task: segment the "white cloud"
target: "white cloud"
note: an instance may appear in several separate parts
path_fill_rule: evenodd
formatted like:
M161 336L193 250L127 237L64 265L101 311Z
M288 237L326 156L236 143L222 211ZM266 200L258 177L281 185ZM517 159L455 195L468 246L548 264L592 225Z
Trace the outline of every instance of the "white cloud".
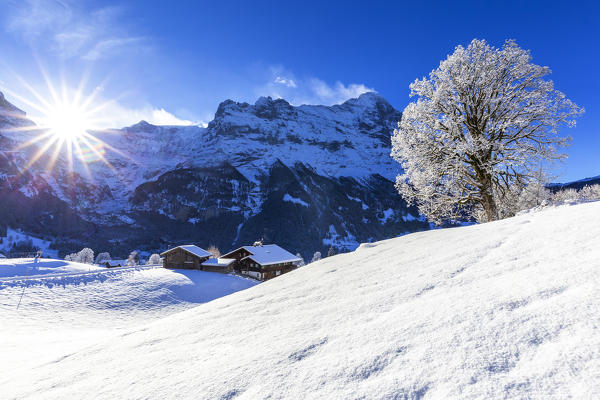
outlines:
M339 81L329 84L321 79L313 77L298 78L290 71L281 66L272 66L268 68L267 77L267 83L259 86L255 91L257 96L270 96L276 98L282 98L295 105L306 104L317 104L328 105L339 104L351 98L355 98L366 92L375 90L363 84L357 83L345 84Z
M140 108L132 108L126 107L118 103L112 103L104 107L101 113L104 115L110 115L109 119L99 122L97 128L119 128L132 125L143 120L154 125L206 125L201 121L192 121L177 117L177 116L161 107L156 107L151 105L147 105Z
M293 79L291 79L278 76L277 76L274 81L276 83L281 84L288 87L294 88L298 87Z
M78 57L87 60L93 61L118 54L124 50L132 51L141 48L149 48L139 44L147 39L128 33L128 24L123 22L123 9L119 7L108 7L85 10L81 7L83 3L70 0L25 0L20 2L15 2L11 12L7 16L7 30L11 33L22 35L24 39L37 46L46 48L66 58Z

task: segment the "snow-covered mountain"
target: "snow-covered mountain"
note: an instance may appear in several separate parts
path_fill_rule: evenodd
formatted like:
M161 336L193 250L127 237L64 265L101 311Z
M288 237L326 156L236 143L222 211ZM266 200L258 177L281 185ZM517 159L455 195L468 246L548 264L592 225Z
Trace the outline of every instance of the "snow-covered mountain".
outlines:
M361 242L371 241L428 228L414 209L408 208L397 194L392 182L400 167L390 158L390 136L401 114L377 93L367 93L335 106L293 106L281 99L260 98L253 104L226 101L220 104L214 118L206 128L197 126L154 126L143 121L130 127L92 133L100 140L82 144L81 156L74 158L72 173L65 153L59 153L53 170L46 169L52 159L52 147L25 173L21 172L44 142L23 148L23 144L40 132L19 129L24 125L24 112L11 110L13 117L0 120L0 139L6 143L0 155L1 191L8 196L0 203L17 217L7 219L6 225L54 237L58 248L66 252L91 243L96 249L126 254L131 249L154 251L175 243L193 242L205 247L212 243L224 250L262 238L309 257L317 250L326 251L331 245L340 250L352 250ZM27 213L32 206L37 210L33 216ZM7 110L12 106L3 99Z
M28 330L43 339L54 356L53 363L46 359L24 370L7 369L0 377L5 399L123 398L208 399L600 399L600 247L600 202L582 204L554 207L487 224L422 232L362 246L354 252L330 257L256 286L170 316L123 331L108 330L104 337L83 349L72 345L57 351L48 338L55 334L31 325ZM13 341L16 334L10 324L36 321L36 308L53 302L44 302L45 291L37 290L35 299L26 298L33 309L26 319L9 318L6 336ZM71 299L79 290L97 293L94 288L67 285L61 292L61 299ZM120 303L130 298L129 291L111 290L106 302ZM105 311L126 314L128 306L137 312L136 301ZM34 351L22 340L21 357L29 358ZM10 293L10 303L17 303L21 290ZM63 315L45 311L42 315Z

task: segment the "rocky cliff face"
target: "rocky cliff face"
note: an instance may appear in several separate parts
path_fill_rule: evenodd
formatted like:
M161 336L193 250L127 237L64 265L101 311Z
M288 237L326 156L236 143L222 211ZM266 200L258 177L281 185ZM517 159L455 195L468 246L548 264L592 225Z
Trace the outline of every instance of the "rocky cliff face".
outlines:
M83 145L83 155L75 158L72 171L65 153L60 152L53 168L48 168L52 151L48 151L24 171L44 142L24 147L24 143L41 132L22 128L32 125L21 111L0 97L0 142L2 146L0 153L0 206L5 212L0 224L46 236L64 253L90 244L95 249L125 255L129 250L156 251L179 243L215 244L223 251L261 239L278 244L307 258L315 251L325 252L331 245L339 251L352 250L361 242L381 239L428 228L413 208L408 208L395 191L392 182L399 168L389 156L391 133L401 114L377 93L367 93L336 106L293 106L281 99L261 98L254 104L226 101L220 104L213 120L205 127L154 126L143 121L130 127L93 133L98 140Z

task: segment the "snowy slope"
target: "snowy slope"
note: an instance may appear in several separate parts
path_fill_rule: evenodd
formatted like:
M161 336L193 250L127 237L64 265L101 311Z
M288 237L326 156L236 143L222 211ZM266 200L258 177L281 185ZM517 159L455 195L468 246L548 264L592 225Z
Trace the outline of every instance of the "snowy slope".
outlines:
M354 252L331 257L255 287L139 327L33 369L26 374L4 374L0 379L7 398L85 398L322 399L483 399L528 398L539 399L600 399L600 234L600 202L556 207L489 224L417 233L360 247Z
M30 367L49 362L100 340L117 338L126 330L214 299L256 285L256 281L228 275L199 271L173 270L146 267L118 269L93 268L93 266L57 260L42 260L40 269L50 270L53 264L67 264L55 269L71 272L61 277L41 277L24 281L0 277L0 355L0 376L25 376ZM8 260L23 269L28 260ZM6 265L0 265L0 270Z
M24 277L51 274L77 273L84 272L101 271L106 269L104 267L67 261L51 259L40 259L37 261L32 258L19 258L15 259L12 258L8 259L0 259L0 279L7 277Z

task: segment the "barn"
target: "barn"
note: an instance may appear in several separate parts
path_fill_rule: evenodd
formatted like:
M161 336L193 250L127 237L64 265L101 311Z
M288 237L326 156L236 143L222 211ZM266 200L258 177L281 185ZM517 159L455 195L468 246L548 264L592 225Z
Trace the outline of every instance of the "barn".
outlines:
M287 272L293 270L301 259L282 248L274 244L263 245L259 242L252 246L244 246L222 256L222 258L235 260L232 264L235 271L247 276L260 280L268 280Z
M160 256L164 258L163 265L166 268L198 269L202 269L202 264L211 257L211 253L195 245L182 245L170 249L160 254Z

